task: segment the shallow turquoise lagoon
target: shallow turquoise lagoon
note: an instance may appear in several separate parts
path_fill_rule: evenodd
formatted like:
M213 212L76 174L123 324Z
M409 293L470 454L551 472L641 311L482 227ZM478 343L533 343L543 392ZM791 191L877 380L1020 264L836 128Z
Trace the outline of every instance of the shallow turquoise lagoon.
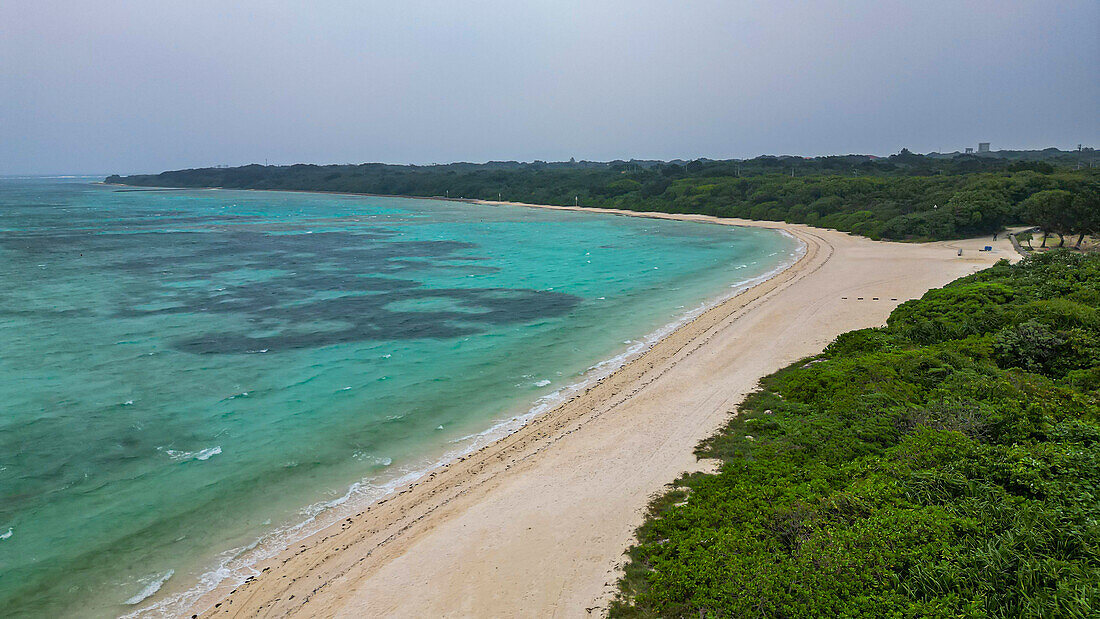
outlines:
M0 179L0 616L113 616L148 608L168 613L220 578L246 576L251 562L345 508L379 496L395 483L512 428L568 389L642 347L649 336L704 304L793 261L798 243L771 230L428 200L263 192L130 190L93 184L89 179Z

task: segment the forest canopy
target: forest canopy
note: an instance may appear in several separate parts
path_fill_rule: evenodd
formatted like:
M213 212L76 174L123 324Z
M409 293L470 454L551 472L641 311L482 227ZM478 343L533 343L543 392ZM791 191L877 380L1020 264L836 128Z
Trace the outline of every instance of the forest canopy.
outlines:
M877 239L912 240L948 239L991 234L1013 224L1052 225L1053 234L1088 233L1073 209L1053 215L1036 205L1035 195L1058 192L1071 196L1066 205L1096 214L1095 195L1100 194L1100 170L1088 167L1097 160L1094 151L1047 151L998 151L992 154L917 155L906 150L886 158L858 155L805 158L764 156L748 160L640 161L532 163L506 162L413 166L383 164L260 166L181 170L152 175L110 176L106 182L140 186L296 190L511 201L555 205L573 205L783 221L837 229Z

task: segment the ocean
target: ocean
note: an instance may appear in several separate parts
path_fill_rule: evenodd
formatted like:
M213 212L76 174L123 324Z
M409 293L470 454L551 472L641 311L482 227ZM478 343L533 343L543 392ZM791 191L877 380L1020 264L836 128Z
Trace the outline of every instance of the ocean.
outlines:
M433 200L278 192L131 189L101 185L90 178L0 178L0 616L108 616L174 613L223 578L242 579L258 559L431 468L501 436L640 351L692 314L795 261L798 242L773 230Z

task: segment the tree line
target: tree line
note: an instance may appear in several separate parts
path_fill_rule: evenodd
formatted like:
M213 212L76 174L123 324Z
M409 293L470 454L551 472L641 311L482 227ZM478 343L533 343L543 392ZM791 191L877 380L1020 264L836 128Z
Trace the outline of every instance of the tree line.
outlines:
M1063 189L1045 190L1031 195L1021 205L1022 216L1028 223L1038 226L1043 232L1042 247L1046 247L1047 239L1051 233L1059 236L1059 247L1064 247L1066 235L1077 235L1075 246L1079 248L1085 236L1100 233L1100 192L1093 186L1082 188L1076 192Z
M510 162L464 163L430 166L403 166L386 164L259 166L181 170L152 175L108 177L108 182L132 185L318 191L510 201L557 205L574 205L784 221L832 228L877 239L938 240L995 233L1008 225L1022 223L1040 226L1054 234L1089 234L1095 231L1096 196L1100 191L1100 170L1087 167L1093 152L1047 151L1013 151L1010 157L962 155L918 155L905 150L888 158L854 155L807 158L766 156L748 160L641 161L529 163Z

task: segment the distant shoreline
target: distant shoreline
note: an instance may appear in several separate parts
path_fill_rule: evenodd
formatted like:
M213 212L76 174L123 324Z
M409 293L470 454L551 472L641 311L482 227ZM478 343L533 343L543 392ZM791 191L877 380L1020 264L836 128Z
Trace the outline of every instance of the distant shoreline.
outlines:
M415 196L392 194L382 194L315 190L238 188L214 186L210 187L183 187L131 185L101 181L92 184L115 187L121 187L136 191L198 191L209 190L232 191L267 192L330 195L357 197L375 197L413 199L434 200L470 203L480 203L478 199L464 198L453 198L445 196Z
M106 186L131 188L135 191L230 191L263 192L361 197L371 197L419 200L434 200L493 206L515 206L529 208L583 212L612 215L696 222L702 223L783 230L792 224L759 220L748 220L736 218L722 218L708 215L668 213L659 211L634 211L622 209L610 209L597 207L545 205L517 202L463 198L454 198L443 196L419 196L327 191L317 190L275 189L253 189L217 187L150 187L113 183L99 182L94 184ZM800 226L807 229L818 230L834 230L807 226Z

